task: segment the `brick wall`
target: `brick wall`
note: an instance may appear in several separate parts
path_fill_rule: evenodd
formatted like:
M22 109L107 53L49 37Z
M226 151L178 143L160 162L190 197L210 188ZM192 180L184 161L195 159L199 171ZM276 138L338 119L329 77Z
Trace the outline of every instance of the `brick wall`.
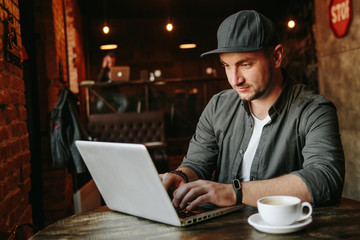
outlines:
M32 208L29 202L29 193L31 189L31 183L30 176L31 172L29 144L27 126L27 114L25 106L24 83L22 77L22 70L15 61L9 59L5 37L7 27L13 27L16 33L14 36L16 37L15 47L10 55L20 57L21 41L18 4L18 0L0 0L0 16L1 20L0 25L0 232L8 232L17 224L32 222ZM10 17L14 18L11 26L5 23Z
M72 197L73 191L73 185L72 174L65 168L53 168L52 161L50 143L51 130L50 126L51 118L51 110L55 107L58 100L58 94L63 82L68 83L68 68L65 20L65 13L64 6L66 6L66 2L72 2L72 0L67 1L63 0L54 0L48 1L34 0L34 9L39 17L35 19L36 32L39 36L37 44L38 78L39 92L44 94L39 94L40 124L42 150L42 166L43 174L42 178L43 184L43 199L44 221L45 226L65 217L74 214Z

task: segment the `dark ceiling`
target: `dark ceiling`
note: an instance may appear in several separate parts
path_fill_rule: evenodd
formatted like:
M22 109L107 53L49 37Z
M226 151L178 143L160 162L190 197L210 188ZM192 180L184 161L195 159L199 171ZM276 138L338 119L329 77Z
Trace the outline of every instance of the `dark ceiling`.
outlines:
M83 16L88 19L115 19L138 18L185 18L207 18L224 16L224 17L243 9L254 9L276 20L281 18L285 18L296 13L297 11L297 6L301 5L309 1L297 0L211 0L102 0L96 1L78 0Z
M253 9L258 11L273 20L279 32L280 37L286 35L288 30L286 24L290 18L305 22L310 26L312 19L305 19L313 14L306 14L313 4L313 0L100 0L96 1L82 0L77 0L81 11L86 44L90 67L95 72L90 74L94 76L103 54L98 48L103 42L116 42L120 46L115 52L118 56L118 60L132 65L147 64L161 59L165 62L175 59L187 60L192 59L198 59L200 54L216 47L216 31L222 20L232 14L245 9ZM197 49L184 53L179 51L177 47L180 42L188 39L195 41L198 45ZM165 31L165 25L170 19L174 24L174 30L170 34ZM102 28L106 20L112 31L106 35L102 33Z

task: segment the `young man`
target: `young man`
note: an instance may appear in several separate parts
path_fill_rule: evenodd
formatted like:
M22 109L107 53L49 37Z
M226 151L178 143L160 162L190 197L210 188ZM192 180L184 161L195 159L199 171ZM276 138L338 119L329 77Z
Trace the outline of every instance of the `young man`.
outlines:
M219 206L229 206L242 203L247 205L256 206L256 201L261 197L271 195L293 195L317 205L336 203L341 197L344 180L344 156L339 131L336 110L333 104L320 95L314 93L303 85L295 84L281 67L284 55L282 46L279 42L274 25L268 18L254 11L239 11L225 19L218 29L218 48L202 55L218 54L223 65L229 82L233 89L218 93L210 101L201 115L196 131L190 143L188 152L178 170L160 175L166 189L173 189L173 204L177 207L191 209L200 204L210 202Z
M106 54L103 59L101 68L97 78L97 82L106 82L110 80L110 68L114 66L115 66L116 58L115 54L112 52L110 52Z

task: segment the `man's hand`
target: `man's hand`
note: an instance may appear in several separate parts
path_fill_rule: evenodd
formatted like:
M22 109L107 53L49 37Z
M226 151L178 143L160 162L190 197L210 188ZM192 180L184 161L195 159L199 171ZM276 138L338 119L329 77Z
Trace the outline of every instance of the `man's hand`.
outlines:
M196 181L179 185L177 189L174 192L173 204L175 207L186 208L187 210L191 210L195 207L201 204L209 202L218 206L231 206L236 204L236 196L232 184L226 184L203 180L198 180Z
M181 176L171 173L166 173L162 174L159 174L161 180L164 186L167 191L172 192L180 186L180 185L185 184L185 180Z
M102 66L104 68L110 68L114 65L114 61L112 57L111 59L111 57L107 55L107 57L106 55L103 59Z

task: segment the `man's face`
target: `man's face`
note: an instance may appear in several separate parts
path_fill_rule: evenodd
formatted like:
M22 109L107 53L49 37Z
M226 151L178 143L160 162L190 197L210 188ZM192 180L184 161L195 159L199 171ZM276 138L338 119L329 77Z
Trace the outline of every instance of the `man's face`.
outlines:
M224 53L220 54L220 60L224 67L229 82L235 91L236 90L242 100L250 101L263 98L267 96L270 91L271 87L273 71L271 58L264 53L264 51L256 51L258 52L240 53Z

